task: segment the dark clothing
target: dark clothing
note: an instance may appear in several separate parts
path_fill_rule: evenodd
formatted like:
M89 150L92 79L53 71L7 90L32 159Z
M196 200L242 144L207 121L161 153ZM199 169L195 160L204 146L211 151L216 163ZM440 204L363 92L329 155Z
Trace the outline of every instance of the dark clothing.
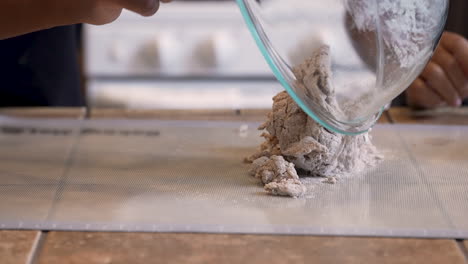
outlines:
M78 26L64 26L36 32L0 41L0 106L84 106L84 100L80 86L80 74L78 62Z
M446 27L446 30L450 31L455 32L462 35L466 38L468 38L468 0L450 0L450 9Z

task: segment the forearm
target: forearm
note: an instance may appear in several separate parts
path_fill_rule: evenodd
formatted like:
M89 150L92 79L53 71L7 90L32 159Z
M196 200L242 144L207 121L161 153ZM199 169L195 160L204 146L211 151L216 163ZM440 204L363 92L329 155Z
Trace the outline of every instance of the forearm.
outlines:
M151 16L159 9L159 1L167 3L172 0L0 0L0 40L11 37L43 29L64 25L80 23L87 23L99 25L109 23L118 18L123 8L146 16Z
M0 0L0 39L3 39L31 32L56 26L77 23L77 16L70 16L70 10L74 7L66 5L72 1L66 0ZM82 0L73 1L74 2L79 2Z
M61 7L55 5L59 1L49 0L0 0L0 39L3 39L39 30L61 25L67 24L66 18L59 11ZM63 0L64 3L69 1ZM69 24L73 23L71 20Z

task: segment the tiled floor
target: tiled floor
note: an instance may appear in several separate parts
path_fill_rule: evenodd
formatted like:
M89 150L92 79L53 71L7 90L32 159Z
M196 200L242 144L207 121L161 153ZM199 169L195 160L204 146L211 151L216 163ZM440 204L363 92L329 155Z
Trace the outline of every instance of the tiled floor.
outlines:
M390 116L393 122L405 124L409 123L428 124L451 125L468 125L468 107L463 108L451 109L425 110L427 111L412 111L408 108L396 107L389 110Z
M252 263L267 264L300 263L361 263L410 263L414 264L445 263L460 264L465 263L464 257L453 240L388 239L372 238L352 238L293 236L233 235L189 234L102 233L65 232L50 232L44 242L43 248L38 257L38 264L87 263L91 264L110 263L150 263L154 261L160 263Z
M31 253L34 251L35 246L35 242L40 231L0 231L0 263L4 264L8 264L27 263Z
M186 234L142 233L66 232L57 232L43 233L42 243L34 245L38 231L0 231L0 258L2 264L31 263L47 264L80 263L98 264L105 263L222 263L308 263L312 261L316 263L425 263L446 263L461 264L466 263L464 255L466 248L462 248L453 240L370 238L293 236ZM34 260L28 261L31 255L35 256Z

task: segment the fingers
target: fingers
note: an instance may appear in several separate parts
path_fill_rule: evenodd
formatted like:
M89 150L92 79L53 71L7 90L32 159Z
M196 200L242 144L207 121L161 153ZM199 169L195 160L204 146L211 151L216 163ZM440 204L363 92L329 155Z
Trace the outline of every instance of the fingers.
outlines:
M159 8L159 2L168 3L172 1L173 0L116 0L120 5L126 9L130 10L144 16L151 16L155 14L158 10Z
M427 86L437 93L440 97L444 99L445 102L452 106L461 106L462 100L456 89L449 79L442 67L435 62L431 61L426 67L421 76L425 81Z
M468 77L468 40L461 36L457 34L449 32L445 32L442 37L441 42L442 46L455 57L466 77Z
M411 85L407 91L407 100L410 105L416 107L431 108L439 106L445 102L449 105L454 106L460 106L463 99L468 98L468 41L463 37L455 33L445 32L442 37L441 42L434 55L419 78Z
M408 105L417 108L434 108L439 106L443 104L443 99L437 93L427 86L425 82L422 79L418 78L413 83L406 91L406 96Z
M439 46L436 51L432 59L432 61L441 66L454 87L458 93L462 98L466 98L468 95L468 82L462 69L457 59L442 46Z
M144 16L151 16L155 14L158 11L159 7L159 0L115 0L118 4L126 9L130 10Z

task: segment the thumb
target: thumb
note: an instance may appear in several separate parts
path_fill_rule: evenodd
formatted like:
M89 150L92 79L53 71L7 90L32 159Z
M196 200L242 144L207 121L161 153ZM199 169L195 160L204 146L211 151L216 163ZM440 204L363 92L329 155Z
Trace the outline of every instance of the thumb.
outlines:
M158 11L159 7L159 0L115 0L118 5L124 8L137 13L143 16L151 16L155 14Z

